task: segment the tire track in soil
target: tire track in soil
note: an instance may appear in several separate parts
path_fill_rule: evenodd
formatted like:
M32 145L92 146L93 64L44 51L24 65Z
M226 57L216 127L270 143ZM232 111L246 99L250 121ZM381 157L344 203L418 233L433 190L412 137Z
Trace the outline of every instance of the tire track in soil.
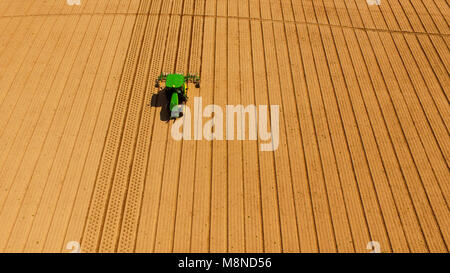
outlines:
M278 200L282 246L282 252L299 252L299 246L296 216L292 188L292 172L290 164L288 147L287 147L289 139L286 117L295 111L291 105L287 104L287 97L280 93L284 86L288 90L287 86L288 82L282 74L287 71L279 71L278 65L282 62L280 59L280 49L275 42L274 33L274 27L277 25L267 22L263 22L262 25L267 76L269 105L279 105L279 130L280 134L279 141L279 148L272 153L274 157L274 165L276 177L275 181L278 194ZM277 27L282 27L280 23ZM283 30L278 28L278 32ZM270 128L274 128L273 123ZM269 111L271 115L275 114ZM280 9L277 13L281 13ZM275 14L275 18L279 17Z
M69 190L67 192L67 199L61 197L60 200L72 200L72 208L67 216L67 228L63 230L60 229L58 224L52 224L52 228L60 231L60 240L65 238L64 242L75 241L81 241L85 218L88 213L89 205L95 182L95 177L100 161L104 144L107 134L113 108L116 100L117 90L120 83L122 73L124 69L124 65L129 47L134 25L136 20L136 16L127 16L123 33L126 35L120 39L120 44L117 50L117 57L113 65L113 71L110 77L99 115L95 122L95 126L91 140L84 144L83 153L78 154L74 152L76 159L79 156L85 160L78 160L72 159L65 177L65 181L70 180L78 181L78 185L70 183L71 188L73 186L77 187L76 195L71 194ZM63 242L54 243L55 247L60 247ZM51 235L59 233L52 233L50 228L49 234ZM54 244L47 243L48 247ZM53 239L47 238L47 242ZM63 245L63 252L65 249L65 245ZM56 211L54 215L59 215ZM76 145L77 148L82 145ZM64 196L62 191L61 196Z
M197 141L188 141L182 140L182 146L179 176L179 185L177 198L174 234L173 247L172 252L190 252L191 239L192 217L193 209L195 174L196 159ZM193 20L191 34L191 43L189 59L189 73L200 75L203 35L203 30L204 20L202 16L196 16L190 19ZM204 9L205 1L196 1L195 5L189 1L184 6L185 13L192 12L197 15L204 15ZM191 88L188 94L190 98L187 104L193 115L194 104L193 97L200 95L198 90ZM196 134L191 126L191 138ZM191 116L191 123L195 122L194 118Z
M144 161L142 165L143 170L138 172L140 180L136 180L136 184L143 180L147 184L140 195L140 199L138 205L142 206L141 219L138 214L134 224L138 227L135 244L136 251L140 252L144 251L149 252L153 252L155 248L158 223L159 206L162 192L162 182L164 170L164 161L166 149L166 144L162 144L167 137L168 124L163 124L159 121L156 108L148 107L144 115L146 122L142 124L142 136L138 145L145 141L146 143L139 155L145 157L150 150L148 161ZM154 90L153 84L155 79L159 76L161 72L170 72L174 71L176 51L178 43L179 24L181 20L178 15L178 20L171 21L172 16L166 15L160 15L160 24L159 28L165 31L158 32L157 44L154 51L154 58L155 58L149 78L149 90ZM166 2L161 8L161 13L166 12L179 5L172 6L173 2ZM150 103L152 93L149 92L146 100ZM151 202L151 205L146 206L146 202ZM159 103L161 98L157 97ZM147 216L151 214L151 218ZM143 137L147 134L146 138Z
M164 70L173 71L175 63L176 46L178 42L178 25L180 21L171 24L171 16L165 15L160 15L158 30L151 68L148 78L148 88L147 95L145 99L147 105L143 113L143 120L139 129L138 146L139 151L135 157L133 173L133 181L139 188L134 189L128 194L136 200L134 206L138 209L137 213L133 211L132 203L128 202L129 206L127 208L128 214L133 215L132 224L128 227L124 225L130 238L127 244L129 251L135 250L137 252L152 252L155 246L159 206L158 207L161 194L163 169L164 163L165 145L162 140L167 136L167 124L162 124L158 119L157 108L149 106L152 99L154 88L154 81ZM161 13L166 12L172 8L172 1L162 2Z
M57 197L57 192L49 194L45 191L60 191L61 183L55 185L49 184L55 181L53 174L57 174L56 170L49 176L51 169L56 165L64 163L64 160L70 152L64 149L71 149L67 142L76 136L87 102L90 97L90 93L95 75L98 70L99 62L109 33L108 28L111 28L113 17L107 17L102 23L95 43L96 49L91 53L82 81L78 88L80 90L88 90L88 92L77 92L74 99L70 102L70 107L57 110L56 117L53 122L42 148L40 157L34 167L34 170L29 182L42 190L33 190L33 186L28 189L33 192L32 201L24 201L23 210L18 216L19 221L16 221L16 226L10 238L11 245L23 247L28 236L22 236L28 234L33 221L36 217L38 208L42 203L45 207L46 215L50 210L50 206L46 201Z
M393 239L404 237L403 232L397 210L396 204L392 196L389 184L380 155L381 150L377 145L371 124L365 107L363 98L360 94L360 87L357 78L356 70L359 68L353 66L352 62L342 29L335 28L331 28L331 36L323 37L324 44L327 45L326 41L333 40L336 52L334 58L329 56L332 45L326 47L327 57L332 60L337 58L340 64L342 71L342 79L333 79L333 81L341 81L335 84L335 89L342 115L353 113L353 118L357 124L353 126L346 126L346 122L344 122L344 128L347 133L352 160L356 174L357 181L368 181L372 180L372 183L358 183L372 240L378 241L383 247L383 251L389 250L390 244L390 237ZM339 91L346 89L337 88L344 84L348 91ZM351 140L352 136L358 136L356 140ZM333 61L330 61L330 67L333 67ZM321 34L325 35L324 30ZM363 158L356 159L358 156ZM369 170L365 170L368 166ZM386 229L390 236L386 232Z
M350 82L346 84L342 69L342 67L345 63L340 64L339 56L337 54L336 43L331 44L334 39L332 29L324 27L320 30L333 86L336 101L339 113L341 118L345 136L349 150L350 158L355 177L352 184L350 181L346 183L348 188L349 199L360 203L361 209L356 204L349 210L356 214L354 220L353 225L358 225L354 222L367 225L366 230L361 230L359 235L354 235L355 239L355 248L356 252L365 252L365 247L369 239L380 241L381 238L384 246L389 244L383 217L374 185L374 181L368 160L368 157L362 143L361 134L354 112L353 107L346 89L350 89ZM374 175L380 176L379 172L382 171L382 167L378 166L381 170L372 171ZM338 160L338 164L345 162L346 159ZM370 181L370 183L358 183L358 181ZM380 158L376 149L374 155ZM358 231L352 230L353 235Z
M250 253L257 252L263 252L263 233L261 209L261 194L259 174L258 141L248 140L243 140L242 145L243 190L244 208L244 242L245 251ZM238 19L239 37L239 54L240 82L238 83L240 87L241 102L244 107L248 105L255 105L255 100L254 79L253 75L250 27L250 21ZM251 4L244 1L238 1L239 14L242 16L250 16L250 10ZM253 128L243 124L243 132L248 139L251 131L257 135L257 125ZM248 115L248 121L253 117L256 121L257 115L250 112L247 116L245 111L242 115L243 121Z
M405 65L406 71L409 75L418 75L410 78L414 87L418 102L424 111L428 122L443 154L446 162L450 162L450 147L446 144L449 137L448 131L443 121L443 119L436 106L431 95L431 92L428 91L428 87L411 52L410 51L404 36L400 34L394 34L392 37L396 46L403 63ZM415 99L415 97L411 95L411 99Z
M152 124L152 120L156 114L154 110L149 107L154 82L153 80L161 69L162 59L164 51L159 50L164 42L158 34L155 42L148 75L146 91L140 124L136 144L136 151L134 156L130 178L129 187L126 200L118 248L118 252L133 252L135 247L140 214L140 210L142 202L142 196L145 185L145 181L146 167L148 160L149 145L151 141ZM161 19L157 17L152 17L153 23L159 23L158 28L161 29Z
M151 197L143 196L156 199L153 207L150 207L151 213L156 218L152 219L148 219L143 215L145 221L150 221L151 226L142 230L151 229L148 240L139 245L139 240L138 238L138 247L144 247L145 251L156 252L169 252L171 248L173 238L168 236L173 236L173 225L169 211L173 209L174 203L172 202L170 192L177 187L178 170L168 169L165 166L172 164L164 161L167 160L177 160L176 152L174 147L169 147L168 133L170 128L169 123L158 120L157 110L154 108L149 111L153 111L151 127L152 129L150 157L148 163L145 182L154 184L156 192L151 192ZM163 27L168 32L162 32L166 37L159 39L162 41L155 50L155 54L160 61L149 79L150 90L154 90L153 83L160 73L172 73L176 70L178 49L180 40L181 24L181 16L177 15L161 15L161 20ZM164 4L161 11L163 13L172 10L172 14L180 14L182 11L182 1L173 1L172 3ZM153 167L157 163L158 174L156 177ZM164 139L165 145L155 144ZM148 102L151 102L150 93L147 98ZM160 119L164 113L160 112ZM161 242L160 235L164 238ZM157 100L162 100L158 96ZM169 217L161 220L165 216ZM171 231L166 234L169 229ZM169 156L166 154L173 154ZM166 210L166 212L160 212Z
M216 111L210 120L212 126L212 154L211 165L212 175L211 180L210 221L209 252L227 252L228 246L228 221L227 217L228 207L228 181L227 141L219 140L225 138L223 123L219 125L216 119ZM228 85L227 78L227 18L216 18L216 26L215 53L214 60L215 64L213 98L214 105L217 105L223 109L227 102ZM224 0L216 3L216 14L219 16L227 16L227 4ZM223 137L220 137L220 129L216 128L221 125Z
M9 240L9 244L11 247L23 249L29 231L33 221L36 216L36 212L42 197L42 193L47 186L47 179L41 179L47 177L47 173L52 164L52 157L55 154L57 147L51 145L58 144L58 140L61 136L65 122L58 117L67 118L66 108L71 106L59 106L51 127L47 133L50 136L45 138L38 160L31 169L33 170L31 174L27 174L28 184L30 185L25 195L22 207ZM65 102L64 99L59 103L62 105L73 102ZM58 189L57 185L54 189ZM70 96L66 96L70 99Z
M237 132L239 125L235 119L233 114L233 124L229 126L225 120L224 122L226 130L226 134L230 134L230 128L233 128L233 135L235 140L227 141L228 187L228 210L227 214L228 222L228 252L245 252L245 220L244 197L244 190L243 141L239 139ZM248 105L243 104L241 91L240 60L239 19L228 18L227 45L227 80L228 84L227 101L227 105ZM237 1L233 1L229 3L228 12L229 15L237 15ZM243 121L245 117L243 112L237 111L236 116L240 116ZM245 135L245 126L240 125L240 129Z
M361 51L350 51L350 55L359 83L362 95L363 104L366 108L374 135L378 146L383 164L386 171L389 182L398 212L403 225L393 224L398 222L392 213L387 214L390 209L382 207L385 204L384 197L388 203L390 199L388 190L383 188L382 180L375 179L375 184L381 184L379 193L380 203L382 209L386 216L386 223L391 247L394 252L404 251L410 247L417 249L425 249L424 240L417 239L408 246L405 235L417 236L422 234L417 218L412 208L411 200L399 197L402 196L408 196L408 192L403 182L404 178L398 164L398 160L394 152L391 141L386 129L384 121L379 108L373 104L366 103L372 101L376 101L372 93L373 88L370 82L369 73L363 62L363 57ZM354 31L344 31L344 35L348 48L359 48ZM365 150L371 157L373 148ZM359 100L360 95L356 93L354 98ZM398 229L402 226L405 233ZM360 126L362 133L364 127ZM357 105L356 101L353 105ZM390 206L395 208L395 205Z
M100 244L100 252L112 252L116 251L120 233L120 228L122 224L122 212L126 197L129 177L131 170L131 166L134 154L138 128L141 117L141 112L145 104L144 101L148 71L150 64L150 57L155 40L157 25L157 18L153 17L148 19L142 47L142 52L139 59L137 69L129 103L128 110L124 127L122 141L120 147L108 205L106 211L105 222Z
M321 30L317 27L313 26L310 30L311 43L317 71L320 88L330 134L332 147L336 160L340 182L340 186L342 190L342 196L339 201L346 208L350 231L353 243L354 251L359 252L364 252L369 239L368 228L361 202L353 167L350 157L348 143L343 131L342 118L338 109L335 94L329 92L334 90L329 73L329 63L322 48L323 41L321 38ZM339 118L337 122L335 120Z
M190 247L190 252L208 252L210 248L210 208L212 164L211 160L212 152L212 144L208 141L197 141L196 160L194 178L195 179L194 186L192 214L192 221ZM201 72L202 80L202 84L199 92L202 98L203 105L209 105L213 103L213 97L215 62L214 63L215 53L216 27L215 19L210 17L204 17L204 22ZM207 0L205 4L205 14L211 14L211 1ZM204 107L199 107L199 109L194 109L194 117L201 116ZM203 134L202 127L196 134L194 130L194 139L200 138Z
M410 131L414 127L411 123L409 127L405 126L401 127L403 123L409 124L407 113L403 113L399 105L392 105L388 97L387 88L391 90L395 88L393 85L395 81L390 79L393 73L389 71L387 65L389 61L378 60L378 67L376 58L381 46L372 45L372 52L363 51L363 53L372 81L376 97L374 101L378 101L392 140L401 165L404 171L405 181L410 190L413 200L416 199L416 212L419 216L423 229L424 234L427 239L431 252L446 250L442 240L435 239L442 235L435 218L444 222L443 213L442 193L436 193L432 185L435 178L430 169L429 165L419 144L414 143L418 136L410 136L415 133ZM370 43L379 42L375 40L374 33L370 32L364 34L358 31L356 32L361 48L370 48ZM420 200L427 200L427 195L425 190L431 191L433 197L431 200L434 210L427 204L423 202L417 203ZM394 103L400 103L400 101L394 101ZM427 188L428 185L433 188Z
M264 252L281 252L281 237L279 213L275 180L274 159L272 153L259 151L261 196L262 204L262 212L264 244ZM256 105L269 105L267 87L267 79L263 43L262 26L260 22L251 22L250 26L252 45L254 76L255 100ZM270 124L268 124L268 130L271 130ZM257 89L261 92L256 92Z
M400 101L405 103L408 110L411 120L401 123L411 126L416 129L410 134L413 134L413 138L422 140L418 148L421 154L427 155L428 164L433 171L447 204L450 204L450 194L448 185L443 181L446 181L450 175L448 167L436 142L432 131L426 118L421 110L420 104L415 96L409 96L409 94L414 94L414 91L405 67L396 52L397 48L394 43L391 35L381 34L379 38L388 52L394 52L395 54L389 54L391 66L399 84L398 89L399 93L392 93L393 101ZM393 97L397 94L400 94L404 97ZM414 102L410 100L414 98Z
M177 141L172 138L171 131L172 126L168 126L167 135L166 154L163 167L164 171L162 179L161 197L158 216L158 224L156 232L155 245L155 252L173 252L175 226L177 221L176 216L178 209L185 209L177 207L177 200L179 197L179 189L181 185L181 177L180 175L183 140ZM192 16L183 16L182 19L176 15L173 15L170 22L179 29L173 29L174 33L178 30L178 42L171 42L178 47L174 61L176 67L166 71L187 74L189 67L189 45L191 40ZM182 12L187 3L180 3L180 1L175 1L173 9L173 13ZM195 88L190 88L189 92Z
M39 241L39 237L44 239L37 249L41 251L47 236L61 192L68 185L64 185L64 177L76 146L74 146L80 134L83 134L84 124L90 124L89 118L96 119L97 115L86 116L85 113L97 113L101 102L100 98L103 98L103 92L96 92L93 90L100 90L104 91L116 50L116 46L121 33L124 21L124 16L118 20L113 16L109 17L105 17L107 27L104 36L99 38L100 42L98 46L101 50L102 46L101 40L105 40L104 49L91 55L90 59L99 60L97 65L94 61L86 74L95 74L95 77L91 79L85 79L79 89L84 90L88 89L91 93L84 94L76 98L67 122L57 151L55 155L51 166L46 166L47 174L35 174L34 177L45 177L49 181L57 181L61 182L57 186L49 187L48 182L45 188L33 221L32 229L29 231L28 242ZM96 70L98 73L91 73ZM111 22L107 22L108 18Z
M139 15L136 19L136 23L133 32L122 78L119 86L118 93L113 112L104 148L100 165L98 169L98 174L91 173L87 179L91 179L95 176L96 183L92 197L88 215L84 229L81 245L84 252L93 252L98 250L101 238L106 209L108 206L109 196L117 159L118 152L122 138L122 132L129 104L130 95L133 85L134 77L142 46L142 41L146 28L147 16ZM149 6L149 1L141 1L140 10L148 10Z

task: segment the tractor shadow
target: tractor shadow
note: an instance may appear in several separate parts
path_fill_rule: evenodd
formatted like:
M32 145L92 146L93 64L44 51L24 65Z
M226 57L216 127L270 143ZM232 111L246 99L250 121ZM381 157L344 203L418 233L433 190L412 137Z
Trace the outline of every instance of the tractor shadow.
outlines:
M165 87L162 89L157 92L159 93L154 93L152 96L150 106L153 107L161 107L160 116L160 120L162 121L169 122L170 120L169 98L169 95Z

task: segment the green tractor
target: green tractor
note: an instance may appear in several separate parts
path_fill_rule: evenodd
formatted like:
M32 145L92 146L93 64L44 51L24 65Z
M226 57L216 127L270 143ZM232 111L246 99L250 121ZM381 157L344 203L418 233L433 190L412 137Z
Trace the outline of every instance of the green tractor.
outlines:
M189 74L185 75L181 74L169 74L163 73L156 79L155 86L156 88L160 88L162 82L165 82L165 92L169 101L169 106L168 108L170 112L170 119L176 119L183 116L184 105L185 105L188 99L187 92L188 94L188 83L194 83L196 88L200 88L200 77L196 75Z

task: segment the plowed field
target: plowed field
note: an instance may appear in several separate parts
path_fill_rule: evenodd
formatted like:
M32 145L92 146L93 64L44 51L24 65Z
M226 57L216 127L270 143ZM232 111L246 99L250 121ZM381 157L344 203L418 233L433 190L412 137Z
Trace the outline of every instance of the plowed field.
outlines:
M450 252L450 106L450 27L450 8L446 0L381 0L380 5L370 5L364 0L81 0L79 5L69 5L67 0L0 0L0 252L213 252L369 252L368 245L379 245L381 252ZM192 123L201 122L204 128L192 126L192 139L177 140L172 133L174 121L162 121L162 109L150 103L158 91L154 80L163 72L201 75L201 88L190 86L188 102ZM258 130L256 139L251 138L249 124L219 124L221 114L208 115L204 109L213 104L225 113L226 105L256 105L259 116L263 105L274 115L273 106L278 106L278 120L270 120L269 133L278 130L278 145L270 152L260 148L267 143ZM244 139L220 137L217 128L224 127L224 135L236 133L239 126L245 129ZM212 124L215 138L209 141L204 133L208 124ZM180 121L187 123L187 115Z

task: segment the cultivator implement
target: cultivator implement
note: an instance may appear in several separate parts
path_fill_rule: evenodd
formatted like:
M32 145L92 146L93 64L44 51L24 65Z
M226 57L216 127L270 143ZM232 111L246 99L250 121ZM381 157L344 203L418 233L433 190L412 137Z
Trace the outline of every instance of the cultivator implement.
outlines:
M185 75L181 74L173 74L163 73L156 79L155 83L155 87L159 88L162 82L166 82L166 87L171 87L171 83L174 83L176 86L181 80L182 77L183 79L183 83L194 83L196 88L200 88L200 78L198 75L194 74L189 74ZM172 82L173 78L177 80L177 82ZM169 79L169 84L167 84L167 79Z

